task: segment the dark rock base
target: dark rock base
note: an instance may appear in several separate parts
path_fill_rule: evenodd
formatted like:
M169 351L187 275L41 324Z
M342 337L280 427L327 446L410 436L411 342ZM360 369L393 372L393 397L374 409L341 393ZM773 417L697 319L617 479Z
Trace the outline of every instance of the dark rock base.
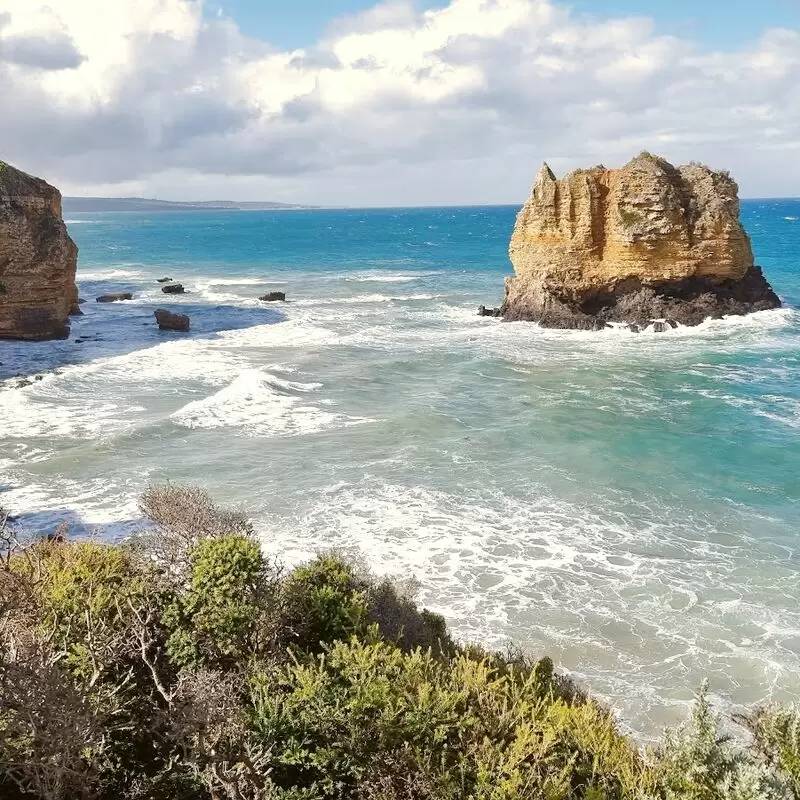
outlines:
M154 313L159 329L163 330L186 331L190 331L190 319L188 315L173 313L165 309L157 309Z
M627 279L613 286L586 293L580 298L560 297L557 292L539 288L530 292L515 291L515 277L508 281L505 301L501 310L506 321L535 321L544 327L567 329L599 330L611 323L624 323L637 328L646 327L655 320L667 320L670 327L675 323L688 326L697 325L709 318L720 318L727 315L743 315L758 311L780 308L781 303L758 266L752 266L741 280L716 282L703 278L695 278L645 285L638 279Z

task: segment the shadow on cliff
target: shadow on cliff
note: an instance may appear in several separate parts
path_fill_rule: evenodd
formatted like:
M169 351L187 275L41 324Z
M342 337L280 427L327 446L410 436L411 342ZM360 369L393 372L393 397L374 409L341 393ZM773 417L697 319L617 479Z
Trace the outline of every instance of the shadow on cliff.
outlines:
M212 305L195 300L187 292L177 300L168 296L150 301L98 303L92 298L81 305L83 316L71 317L71 336L65 340L38 342L23 342L0 339L0 379L30 380L38 374L51 372L60 368L89 363L99 359L120 356L176 339L209 339L222 332L282 322L288 317L281 309L274 307L247 307L228 305ZM159 331L153 313L158 307L189 315L191 319L191 332ZM100 282L93 282L91 290L119 288L119 284L103 286Z

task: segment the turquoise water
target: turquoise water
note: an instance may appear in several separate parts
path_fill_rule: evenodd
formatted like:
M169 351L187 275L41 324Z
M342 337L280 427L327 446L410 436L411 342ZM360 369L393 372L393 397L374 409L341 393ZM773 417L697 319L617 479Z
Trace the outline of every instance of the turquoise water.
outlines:
M38 344L0 343L0 500L28 526L44 530L65 519L73 530L120 538L138 525L137 495L148 482L170 480L205 484L219 500L250 509L266 548L292 562L331 546L361 552L381 571L418 578L422 601L445 614L459 634L497 645L509 638L537 652L547 651L621 710L624 723L646 734L682 716L694 686L706 675L722 703L795 698L800 690L800 449L800 201L750 201L742 209L758 258L787 308L663 333L544 331L533 325L476 317L476 306L500 303L515 208L73 215L67 223L80 248L79 284L86 315L75 321L71 341ZM191 314L191 335L160 333L153 324L153 310L161 305ZM155 279L165 275L185 283L187 295L164 297ZM92 302L101 292L133 290L132 303L105 305ZM271 289L285 290L290 302L267 307L255 298ZM22 389L16 374L44 376Z

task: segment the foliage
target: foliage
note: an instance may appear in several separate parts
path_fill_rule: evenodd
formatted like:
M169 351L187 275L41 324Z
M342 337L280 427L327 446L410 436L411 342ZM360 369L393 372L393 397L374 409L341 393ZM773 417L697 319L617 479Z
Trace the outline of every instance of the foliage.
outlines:
M262 650L259 639L268 627L267 619L273 601L275 577L270 565L264 558L257 543L239 533L199 541L190 551L191 575L188 586L164 611L164 622L171 631L167 644L167 653L178 667L234 668Z
M637 212L624 208L619 207L617 211L622 222L625 227L632 227L641 221L641 215Z
M748 721L758 746L768 763L779 769L784 776L796 800L800 800L800 706L796 705L783 707L773 705L759 709Z
M149 528L127 545L68 540L63 531L45 541L21 542L0 513L0 797L7 800L466 800L797 800L800 777L800 713L797 708L765 707L747 719L756 745L751 748L723 736L703 686L688 727L667 733L662 749L645 753L619 731L612 715L556 669L549 658L534 659L513 648L501 653L453 641L441 617L416 606L413 585L391 582L332 552L285 571L263 555L246 516L217 507L202 489L154 486L141 498Z
M787 797L784 786L752 753L736 745L730 737L720 735L720 720L713 712L709 701L707 684L703 684L698 692L689 725L677 731L670 732L667 736L661 761L666 800L756 800Z
M369 641L338 642L319 655L276 670L259 672L251 679L254 733L271 756L271 776L280 794L302 785L313 798L387 797L484 798L527 798L584 796L590 789L602 797L633 797L640 787L647 785L647 775L633 747L616 730L611 718L595 704L570 705L543 691L537 672L501 674L487 659L477 661L464 654L446 661L419 649L408 653L376 639Z

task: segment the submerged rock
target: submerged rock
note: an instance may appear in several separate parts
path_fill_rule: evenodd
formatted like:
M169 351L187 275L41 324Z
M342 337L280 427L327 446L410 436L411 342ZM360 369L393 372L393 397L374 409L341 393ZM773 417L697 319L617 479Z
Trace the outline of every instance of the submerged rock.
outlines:
M63 339L69 336L70 329L68 317L77 307L77 288L75 282L78 249L69 236L62 217L61 194L56 188L5 163L0 160L0 338L31 340Z
M273 291L267 293L258 299L265 302L286 301L286 296L284 292L277 291Z
M114 293L98 296L95 301L101 303L106 303L124 301L133 299L133 294L130 292L121 292L119 293Z
M182 294L186 292L182 284L169 284L162 287L162 292L166 294Z
M157 309L154 314L160 330L165 330L186 331L190 331L190 319L188 315L173 313L165 309Z
M172 281L172 277L164 277L157 279L158 284L159 283L168 283Z
M478 309L478 315L480 316L497 317L501 316L502 310L501 308L488 308L484 305L480 305Z
M575 170L558 181L546 164L540 169L531 196L518 215L509 251L516 276L508 279L502 313L506 320L534 320L547 327L596 329L608 322L626 322L643 328L658 319L693 326L708 318L775 308L781 303L754 261L750 240L739 220L738 186L729 175L695 163L676 168L660 157L642 153L621 169L611 170L602 167Z

